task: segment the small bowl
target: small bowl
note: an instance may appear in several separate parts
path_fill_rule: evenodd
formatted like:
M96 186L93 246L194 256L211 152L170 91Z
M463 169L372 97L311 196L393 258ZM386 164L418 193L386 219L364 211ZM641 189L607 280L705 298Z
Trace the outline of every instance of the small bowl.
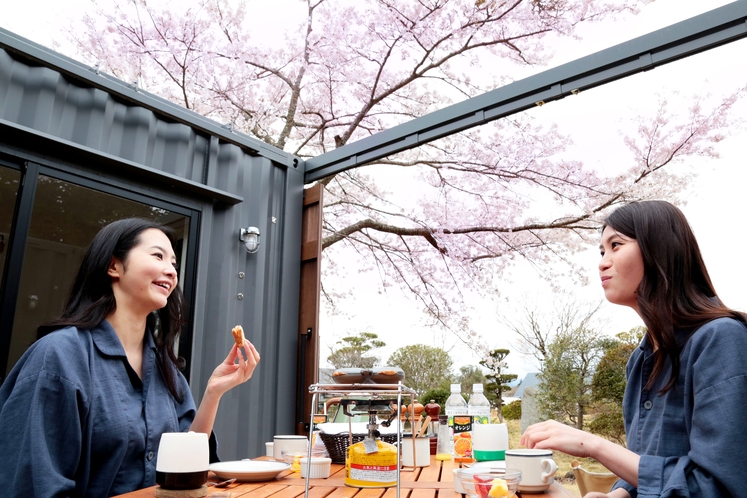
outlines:
M459 469L456 473L456 477L464 492L471 498L502 498L500 497L512 498L516 496L521 478L521 471L514 469L484 468L470 469ZM506 489L502 494L499 488L494 488L493 479L501 479L505 481L506 485Z
M307 456L307 452L300 452L288 451L282 450L282 460L286 463L291 465L290 469L294 472L298 472L301 470L300 465L300 461L302 458Z
M300 466L301 476L305 478L309 478L313 479L318 478L329 478L331 471L331 458L316 458L312 457L310 466L308 464L308 457L304 457L300 459ZM310 467L310 472L307 473L307 467Z

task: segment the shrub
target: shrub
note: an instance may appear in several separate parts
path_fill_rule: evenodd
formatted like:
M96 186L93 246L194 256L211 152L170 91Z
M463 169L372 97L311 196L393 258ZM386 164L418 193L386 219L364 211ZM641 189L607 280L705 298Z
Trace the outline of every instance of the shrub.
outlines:
M430 402L430 400L433 400L441 406L441 414L445 414L445 403L450 394L450 389L430 389L423 394L419 399L420 403L424 405Z
M521 400L516 400L507 405L503 406L501 412L504 419L511 420L521 420Z

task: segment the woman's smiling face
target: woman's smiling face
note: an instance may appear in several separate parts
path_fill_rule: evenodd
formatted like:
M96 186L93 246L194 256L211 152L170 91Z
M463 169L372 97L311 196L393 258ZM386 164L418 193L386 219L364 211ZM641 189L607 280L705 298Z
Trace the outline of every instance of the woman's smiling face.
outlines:
M124 262L114 259L110 268L109 274L112 278L112 283L118 308L125 306L137 312L149 313L154 310L165 307L169 296L176 286L178 281L175 255L168 237L161 231L157 229L147 229L141 233L139 243L131 249Z
M599 264L600 275L606 299L611 303L628 306L638 311L638 305L636 295L637 290L644 276L644 267L642 255L637 241L616 232L608 225L603 232L600 247L602 258Z

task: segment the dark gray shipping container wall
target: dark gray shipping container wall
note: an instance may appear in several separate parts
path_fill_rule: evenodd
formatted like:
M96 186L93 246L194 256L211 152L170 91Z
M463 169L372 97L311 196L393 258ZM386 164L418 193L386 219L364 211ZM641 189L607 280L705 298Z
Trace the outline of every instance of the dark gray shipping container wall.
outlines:
M186 207L198 214L191 224L192 248L197 257L194 265L190 383L197 404L212 370L224 359L232 343L230 328L240 323L261 354L261 363L250 381L223 396L215 427L222 459L246 458L264 454L264 443L278 433L294 433L299 282L304 161L247 136L233 132L219 124L0 29L0 153L21 161L31 161L114 187ZM238 240L239 228L256 225L261 233L259 252L249 255Z

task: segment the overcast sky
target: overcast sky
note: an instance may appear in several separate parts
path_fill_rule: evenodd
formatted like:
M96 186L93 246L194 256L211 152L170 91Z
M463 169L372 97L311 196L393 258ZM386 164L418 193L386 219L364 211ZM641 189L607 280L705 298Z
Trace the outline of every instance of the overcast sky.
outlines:
M685 107L691 95L698 93L724 94L747 84L747 44L744 40L535 109L537 118L558 123L562 131L572 135L575 143L570 153L592 167L604 170L606 159L620 151L619 129L625 126L625 121L655 104L657 95L667 95ZM741 223L745 210L747 133L743 127L732 130L734 134L718 146L722 158L715 160L691 160L690 165L701 173L698 182L688 191L688 203L683 208L695 231L717 290L727 305L742 310L747 310L747 288L742 281L747 273L741 263L747 246L747 234ZM381 353L384 362L396 348L407 344L424 343L449 349L457 365L474 364L479 360L452 336L422 327L417 305L396 289L381 295L375 278L360 278L355 300L347 305L348 315L335 317L323 313L321 328L323 342L321 360L324 364L329 348L343 336L364 330L376 333L389 344ZM572 60L728 3L720 0L657 0L642 9L639 15L625 22L610 22L582 29L583 40L560 43L552 66ZM0 26L51 47L54 41L64 43L63 27L71 24L93 5L92 0L0 0ZM515 298L527 292L549 299L548 284L532 269L518 268L507 287L509 298L498 302L476 300L475 324L477 332L489 340L491 347L512 347L514 339L496 323L496 306L510 314ZM272 33L294 24L271 10L271 5L287 16L302 18L304 5L297 0L248 0L252 20ZM582 288L569 288L568 293L586 301L603 299L597 273L598 249L592 248L578 257L588 264L590 285ZM610 321L609 332L618 332L643 323L630 309L606 305L603 313ZM535 369L532 364L512 354L509 358L510 370L521 375ZM747 117L747 103L740 102L738 112Z

